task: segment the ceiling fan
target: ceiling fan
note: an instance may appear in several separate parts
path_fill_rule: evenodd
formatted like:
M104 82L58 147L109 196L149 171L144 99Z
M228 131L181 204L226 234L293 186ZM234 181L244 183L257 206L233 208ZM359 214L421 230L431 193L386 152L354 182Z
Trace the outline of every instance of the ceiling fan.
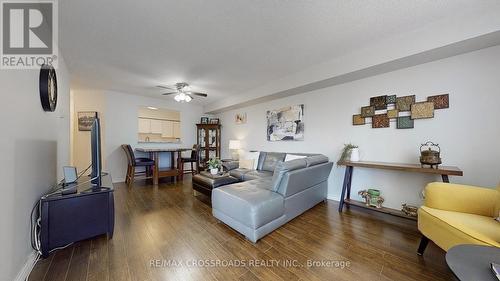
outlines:
M159 85L155 87L163 89L171 90L172 92L163 93L162 95L170 95L175 94L175 95L174 99L178 102L190 102L193 98L193 96L207 97L208 95L205 93L191 91L190 88L189 84L184 82L179 82L174 85L170 86L167 86Z

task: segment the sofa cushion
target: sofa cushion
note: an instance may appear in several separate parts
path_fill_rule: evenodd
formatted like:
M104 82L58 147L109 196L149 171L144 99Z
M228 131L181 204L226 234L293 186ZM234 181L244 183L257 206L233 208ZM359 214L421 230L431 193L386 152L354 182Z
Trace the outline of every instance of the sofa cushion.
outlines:
M230 171L229 172L230 176L231 176L238 179L238 180L243 181L244 179L244 175L247 173L253 171L248 169L242 168L238 168Z
M304 159L297 159L288 161L285 162L281 162L281 161L276 164L272 180L272 189L273 191L277 191L280 183L285 173L291 171L303 168L306 168L307 164L306 160Z
M273 173L268 171L262 171L254 170L256 171L251 171L243 175L243 181L255 180L256 179L267 178L267 177L271 178L273 175Z
M308 167L324 163L326 163L329 161L328 157L327 157L323 155L315 155L305 158L305 159L307 163L307 167Z
M284 198L280 195L265 188L270 186L271 182L271 177L265 179L261 179L219 187L212 192L212 207L217 210L251 228L256 229L284 215Z
M269 171L269 172L273 172L276 164L281 161L284 161L286 154L287 153L267 152L266 151L264 161L262 162L262 166L260 170Z
M255 159L240 159L239 162L239 168L250 169L248 170L252 170L256 169L254 167Z
M500 247L500 224L490 217L472 214L441 210L423 206L418 210L418 228L423 234L433 240L435 243L446 251L451 247L458 244L479 244Z
M229 171L235 169L239 167L239 162L237 161L223 161L222 164L224 170Z

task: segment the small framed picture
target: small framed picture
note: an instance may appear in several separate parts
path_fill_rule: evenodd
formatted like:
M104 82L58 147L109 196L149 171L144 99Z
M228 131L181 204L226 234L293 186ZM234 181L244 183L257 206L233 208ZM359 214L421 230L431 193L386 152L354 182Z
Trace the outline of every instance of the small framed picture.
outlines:
M86 111L84 112L78 112L78 130L81 131L91 131L92 125L97 115L97 112L91 111Z
M219 124L219 118L210 118L210 124Z
M207 117L201 117L201 124L208 124L209 122L209 118Z
M245 124L247 121L247 114L245 113L237 113L235 116L235 123L238 124Z

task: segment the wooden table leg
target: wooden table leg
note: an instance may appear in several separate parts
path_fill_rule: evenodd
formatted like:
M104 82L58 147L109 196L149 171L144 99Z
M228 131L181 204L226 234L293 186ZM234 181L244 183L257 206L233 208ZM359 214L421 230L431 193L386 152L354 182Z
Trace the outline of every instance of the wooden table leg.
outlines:
M153 152L153 156L155 164L153 172L153 183L154 185L158 185L159 181L159 153L157 152Z
M346 192L346 191L348 188L350 192L350 186L349 179L351 175L352 167L348 166L346 166L345 172L343 185L340 199L338 211L341 212L342 212L345 198Z
M180 151L178 151L177 154L177 162L178 176L178 180L179 180L183 181L184 177L184 166L181 160L182 156L182 152Z
M173 151L171 151L170 154L171 169L174 170L176 169L175 164L175 152ZM175 175L173 176L171 176L171 178L172 182L177 179L177 176Z
M175 158L176 164L176 169L177 173L176 180L178 181L182 180L182 177L180 171L181 173L180 157L180 153L179 151L175 152L177 153L177 157Z

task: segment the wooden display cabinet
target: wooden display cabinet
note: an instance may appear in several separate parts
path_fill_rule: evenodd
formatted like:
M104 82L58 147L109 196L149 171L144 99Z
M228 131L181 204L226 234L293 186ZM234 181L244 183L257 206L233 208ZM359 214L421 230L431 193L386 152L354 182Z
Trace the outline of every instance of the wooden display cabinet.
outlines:
M215 157L220 159L221 155L221 124L196 124L197 128L197 143L200 148L198 154L198 166L200 170L206 170L206 162L211 158Z

